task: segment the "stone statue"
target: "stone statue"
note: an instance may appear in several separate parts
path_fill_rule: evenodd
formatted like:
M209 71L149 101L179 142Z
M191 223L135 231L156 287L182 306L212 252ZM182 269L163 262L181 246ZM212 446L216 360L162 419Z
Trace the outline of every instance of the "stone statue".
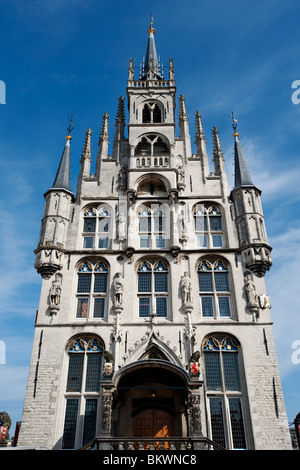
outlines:
M61 294L61 289L62 275L59 273L57 273L52 283L49 294L49 304L50 314L52 315L57 313L60 308Z
M259 310L259 306L257 298L256 290L251 273L247 271L244 275L244 287L247 299L247 308L257 315Z
M126 235L125 233L126 219L125 215L122 213L120 213L118 217L118 238L122 240L125 239Z
M192 301L192 286L190 277L189 277L187 272L185 272L181 280L181 288L182 302L185 303L191 303Z
M123 280L121 273L116 273L114 277L113 283L114 295L114 304L121 305L123 302L124 282L124 278Z
M179 181L184 182L185 180L185 172L183 166L179 166L178 171L178 179Z
M62 278L61 274L56 274L51 286L50 291L50 307L54 306L56 307L60 305L61 291L61 278Z

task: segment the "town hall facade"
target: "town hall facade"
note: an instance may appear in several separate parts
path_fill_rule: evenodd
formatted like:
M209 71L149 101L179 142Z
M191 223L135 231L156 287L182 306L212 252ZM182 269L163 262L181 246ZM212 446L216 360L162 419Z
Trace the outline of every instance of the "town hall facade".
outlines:
M201 114L195 114L195 135L196 153L192 153L190 126L184 97L176 95L173 58L169 60L167 79L156 53L155 32L152 21L148 32L147 52L137 77L132 58L129 63L127 90L128 123L124 122L126 99L121 95L116 112L115 132L111 143L109 133L109 115L103 114L94 172L92 174L92 129L86 131L75 195L71 190L70 169L71 125L53 185L45 194L45 205L38 245L35 251L35 269L43 277L27 388L18 445L51 449L179 449L290 449L291 445L277 362L265 277L272 263L261 203L261 192L250 175L239 139L236 122L233 117L233 139L235 178L233 188L228 188L219 131L212 129L213 154L208 156Z

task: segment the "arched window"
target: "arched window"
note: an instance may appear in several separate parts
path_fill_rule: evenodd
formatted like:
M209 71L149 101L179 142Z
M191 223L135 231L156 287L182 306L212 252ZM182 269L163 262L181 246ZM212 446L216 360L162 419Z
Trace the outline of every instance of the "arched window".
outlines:
M104 261L84 261L79 265L78 270L77 295L77 305L76 318L86 319L93 318L104 318L106 310L106 303L108 279L108 264Z
M161 123L162 121L162 112L160 107L157 103L153 102L149 102L144 105L142 112L142 122L145 123Z
M73 449L78 448L91 440L96 436L97 430L97 417L99 405L99 399L100 381L102 366L103 342L99 337L87 335L73 338L69 343L67 347L67 351L69 356L69 362L65 396L66 401L64 427L62 441L62 449Z
M215 247L223 247L223 239L222 216L221 211L218 205L202 204L198 204L193 208L194 224L195 230L197 238L197 247L206 247L210 248Z
M93 207L87 208L84 212L83 237L83 248L91 249L96 248L102 249L103 248L109 248L110 244L112 223L111 225L111 211L109 207L105 205L100 205L97 209Z
M210 415L210 428L212 440L228 449L246 449L246 438L244 426L243 411L242 388L239 362L239 344L234 338L221 334L207 337L203 343L203 348L205 368L205 378L208 404Z
M153 314L159 317L168 317L168 267L166 262L162 260L148 259L140 262L137 267L138 283L138 303L139 317L146 318Z
M166 248L166 240L167 216L161 205L154 204L150 207L146 206L141 207L138 212L139 222L139 228L140 248Z
M198 262L197 268L199 285L199 290L201 306L201 312L203 317L212 317L216 318L231 317L231 311L230 292L228 268L224 261L219 259L203 259Z
M141 165L141 157L147 157L147 166L156 167L158 166L167 167L169 163L169 158L170 152L169 143L162 137L157 134L147 134L140 138L140 139L136 146L135 150L136 162L136 166L138 166L138 160Z

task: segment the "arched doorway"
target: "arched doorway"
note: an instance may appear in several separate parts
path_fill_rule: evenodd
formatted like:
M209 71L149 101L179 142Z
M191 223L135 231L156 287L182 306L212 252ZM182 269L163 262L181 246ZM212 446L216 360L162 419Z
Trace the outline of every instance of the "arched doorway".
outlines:
M188 432L186 406L188 387L188 377L184 370L166 360L158 359L148 359L138 361L118 371L115 384L117 394L115 398L113 416L113 435L117 437L132 437L145 438L145 448L147 448L147 438L163 438L187 436Z

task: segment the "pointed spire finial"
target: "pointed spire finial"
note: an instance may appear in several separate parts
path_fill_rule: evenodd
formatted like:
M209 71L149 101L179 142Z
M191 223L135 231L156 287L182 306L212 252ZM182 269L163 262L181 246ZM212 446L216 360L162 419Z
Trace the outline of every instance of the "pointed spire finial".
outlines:
M150 22L150 27L148 30L148 40L145 61L143 61L143 65L141 73L141 80L147 79L161 79L162 77L161 69L157 54L154 36L155 30L153 27L153 18L151 13ZM152 59L152 65L150 64ZM152 70L149 70L151 66ZM150 77L151 74L151 78Z

